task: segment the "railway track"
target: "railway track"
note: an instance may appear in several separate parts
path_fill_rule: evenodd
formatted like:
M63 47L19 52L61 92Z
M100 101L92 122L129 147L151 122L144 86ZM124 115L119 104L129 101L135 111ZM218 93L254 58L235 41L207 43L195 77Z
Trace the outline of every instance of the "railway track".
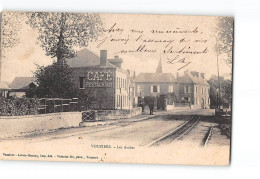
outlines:
M202 146L205 147L206 147L208 143L212 136L213 132L213 126L209 127L209 128L205 136L202 141Z
M158 146L162 144L166 144L171 143L179 139L187 133L196 125L200 118L201 117L195 116L193 116L186 122L181 125L177 128L165 135L148 144L147 146L149 147L154 146Z

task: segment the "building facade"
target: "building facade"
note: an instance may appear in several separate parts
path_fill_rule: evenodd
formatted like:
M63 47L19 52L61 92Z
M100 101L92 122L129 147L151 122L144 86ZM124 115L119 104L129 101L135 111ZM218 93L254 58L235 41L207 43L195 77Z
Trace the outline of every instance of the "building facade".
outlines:
M175 77L170 73L163 73L162 70L162 66L161 61L160 61L156 71L156 73L141 73L137 75L134 81L136 90L135 91L135 95L139 97L150 96L157 96L161 94L173 93L177 94L179 89L178 87L178 83Z
M11 84L9 85L8 96L9 97L16 97L20 98L26 95L26 92L29 88L30 84L32 84L32 83L36 85L35 80L36 82L36 78L34 77L15 77Z
M191 71L192 72L186 71L183 76L178 78L179 86L179 92L178 96L181 101L190 103L193 107L194 109L198 109L199 108L204 109L209 108L210 102L209 94L210 90L210 86L206 80L205 79L205 75L206 74L197 72Z
M114 109L128 109L132 107L130 100L129 93L129 87L130 85L128 72L121 68L122 59L120 59L116 55L114 59L107 59L107 50L100 50L100 58L94 57L93 53L88 51L88 55L87 55L82 59L78 60L78 62L71 62L72 59L68 60L68 64L70 65L73 72L73 81L76 86L81 90L86 92L89 96L91 100L89 107L91 109L103 110ZM96 61L95 61L92 60L98 60L100 64L96 65ZM87 62L86 61L91 60L94 63ZM86 56L91 56L90 60Z
M185 105L185 104L190 106L190 108L199 109L204 109L209 108L210 102L209 94L210 86L205 79L205 74L197 72L191 71L193 72L186 71L183 76L175 78L171 73L163 73L161 59L155 73L142 73L138 74L134 81L135 85L135 95L142 98L146 96L159 96L165 94L174 93L177 99L176 104L182 106L181 104Z

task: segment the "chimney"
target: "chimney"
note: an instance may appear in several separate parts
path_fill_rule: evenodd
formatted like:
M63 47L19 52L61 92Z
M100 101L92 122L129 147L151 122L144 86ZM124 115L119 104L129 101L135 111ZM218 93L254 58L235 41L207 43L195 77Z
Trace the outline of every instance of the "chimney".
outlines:
M100 50L100 66L106 66L107 62L107 50Z
M137 72L133 71L133 76L134 80L136 76L136 73Z
M205 73L200 73L200 76L203 78L201 79L205 79Z
M191 74L194 76L199 77L199 72L193 71L191 71Z
M177 71L176 75L177 81L179 78L179 73Z

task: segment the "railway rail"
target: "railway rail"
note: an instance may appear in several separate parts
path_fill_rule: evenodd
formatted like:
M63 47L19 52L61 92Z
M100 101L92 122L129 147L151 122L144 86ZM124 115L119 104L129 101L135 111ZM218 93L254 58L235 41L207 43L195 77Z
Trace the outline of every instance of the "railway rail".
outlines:
M206 147L208 143L212 136L213 132L213 126L209 127L209 128L205 136L202 141L202 146L205 147Z
M154 146L158 146L162 144L166 144L171 143L179 139L187 133L197 124L200 119L201 118L197 116L193 116L186 122L181 125L177 128L163 136L159 138L154 141L153 141L147 145L149 147Z

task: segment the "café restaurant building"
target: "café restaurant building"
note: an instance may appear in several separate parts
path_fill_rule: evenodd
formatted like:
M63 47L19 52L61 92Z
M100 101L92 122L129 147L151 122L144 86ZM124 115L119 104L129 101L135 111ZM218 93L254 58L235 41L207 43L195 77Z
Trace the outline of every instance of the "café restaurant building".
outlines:
M73 72L73 82L80 90L84 90L89 96L91 98L90 109L102 110L121 109L127 109L131 108L132 104L129 95L130 86L129 73L121 68L123 60L116 56L112 59L107 59L107 50L100 50L100 57L86 49L78 52L77 56L74 58L66 60L67 63L71 68Z

